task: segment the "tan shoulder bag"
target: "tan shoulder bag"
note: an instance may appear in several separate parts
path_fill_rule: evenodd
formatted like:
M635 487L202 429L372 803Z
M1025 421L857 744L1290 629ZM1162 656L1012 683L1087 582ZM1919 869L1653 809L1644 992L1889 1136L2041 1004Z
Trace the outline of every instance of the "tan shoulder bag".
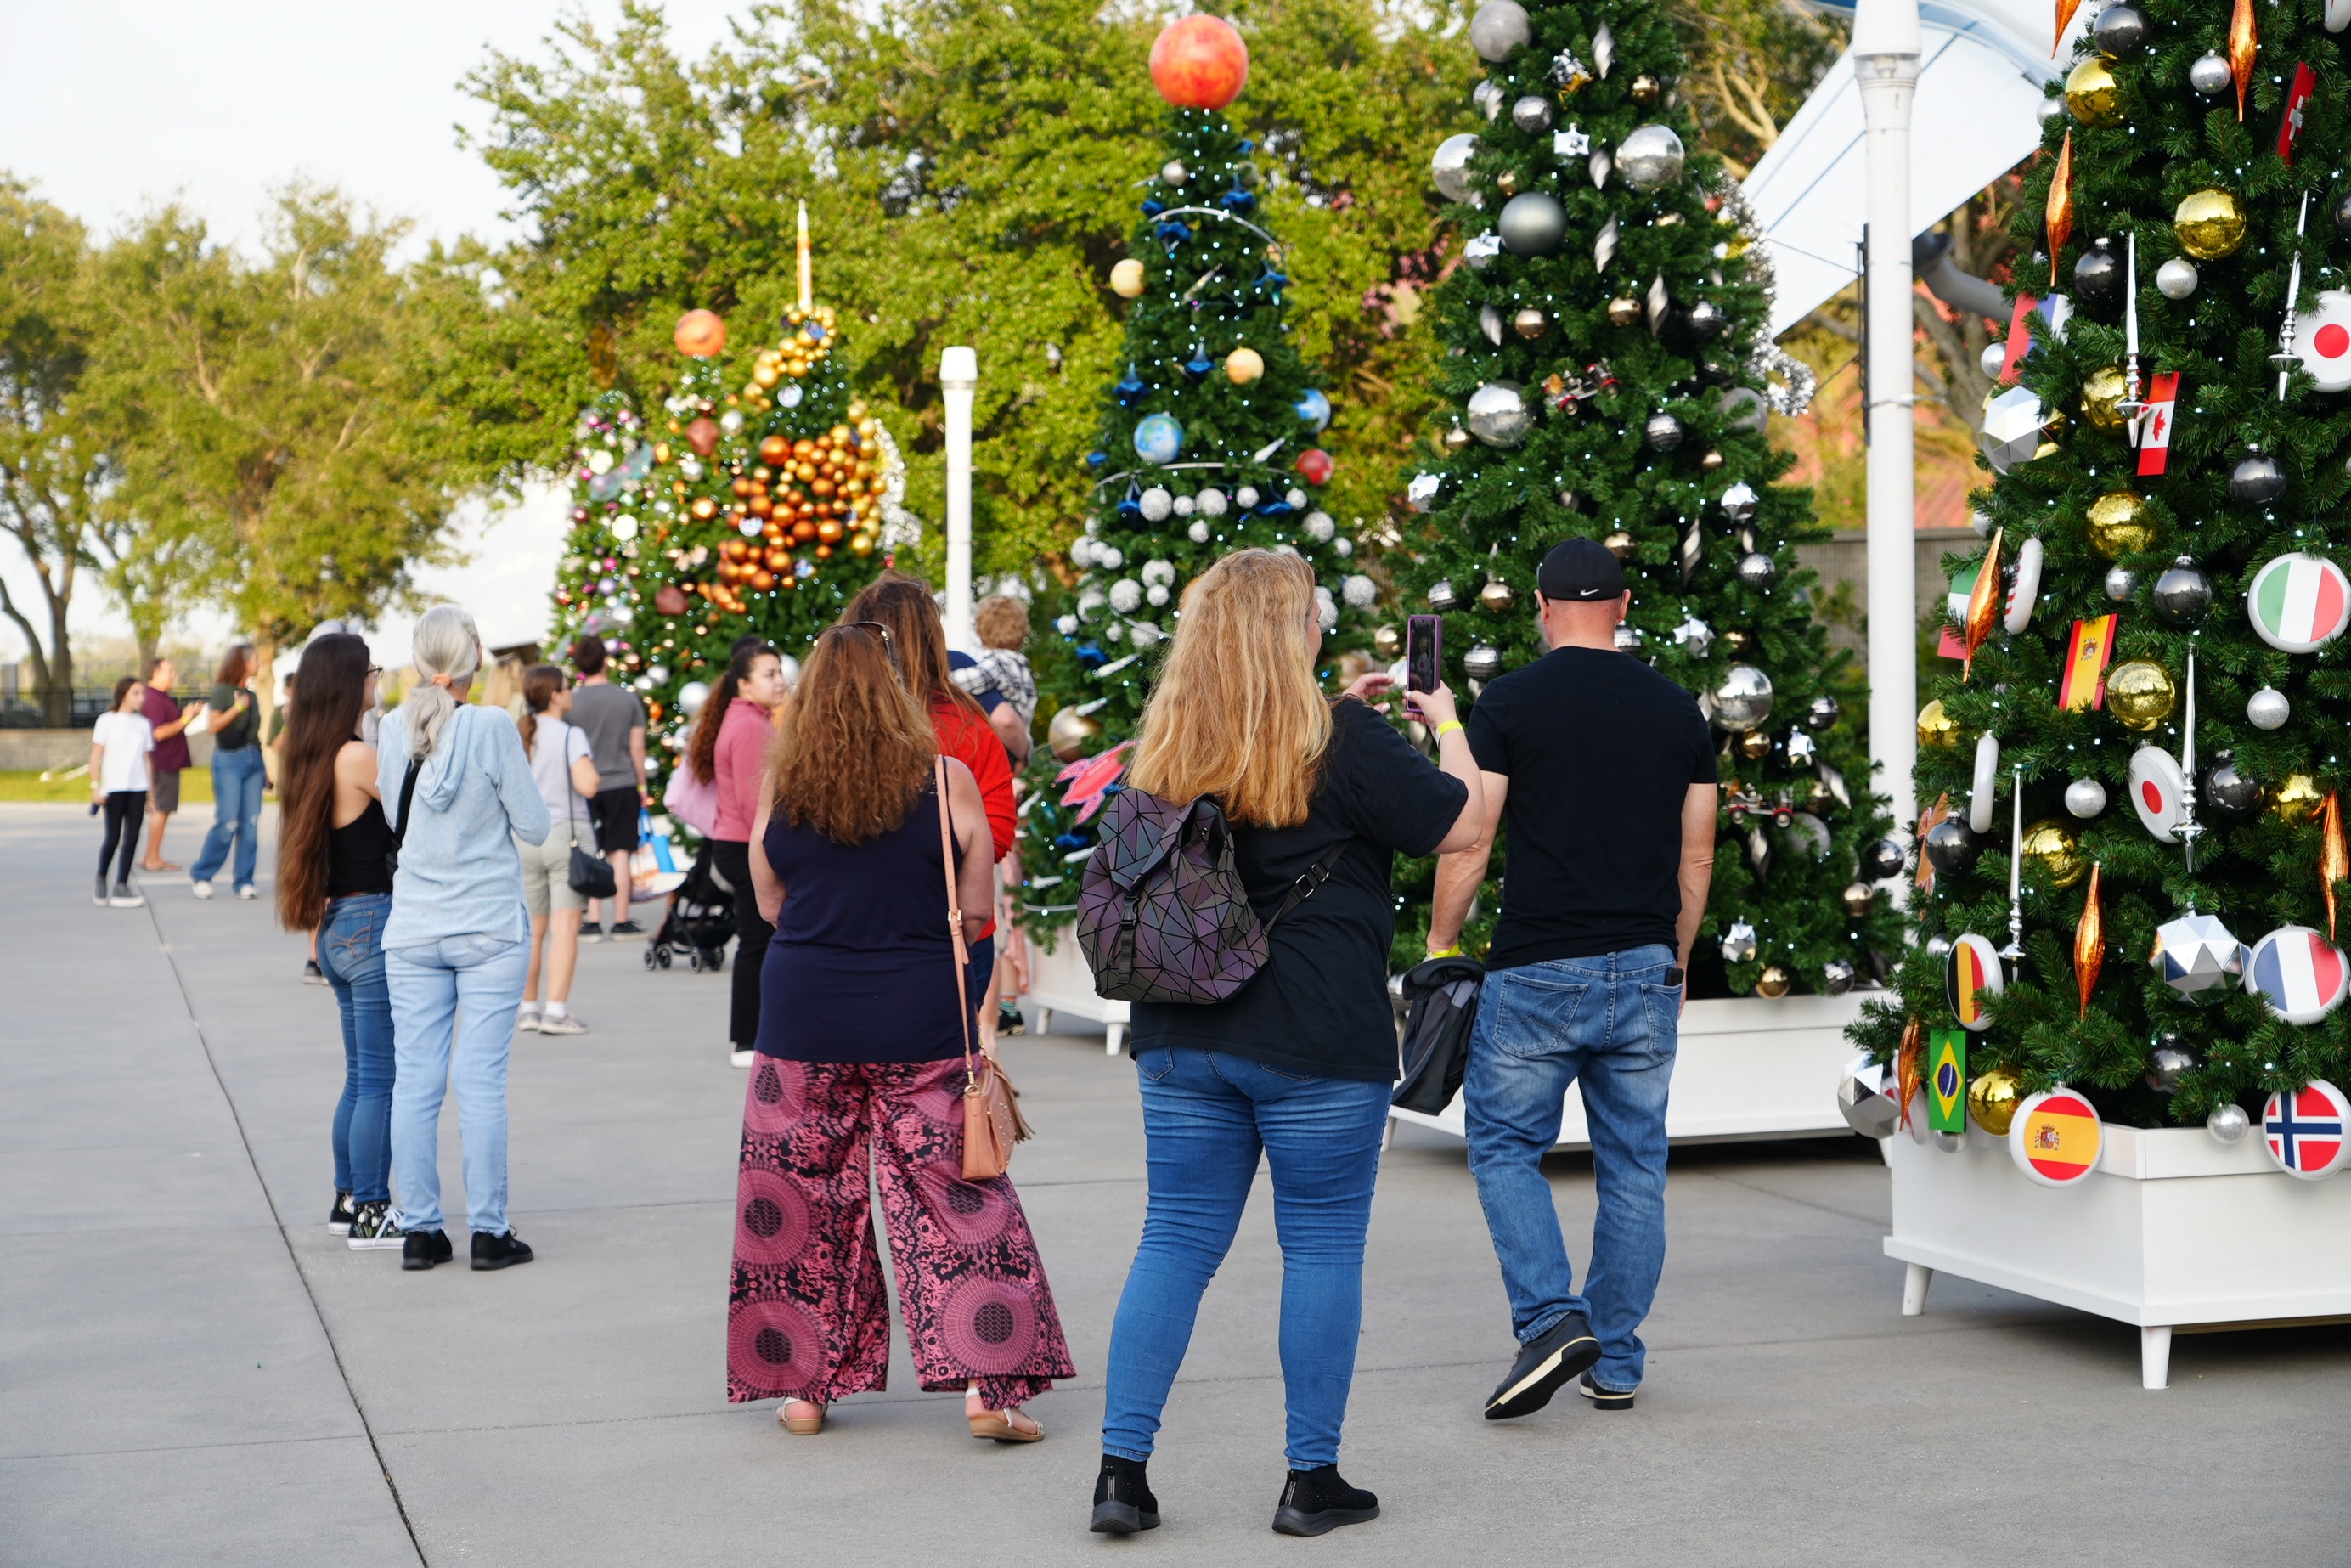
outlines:
M989 1180L1007 1173L1015 1144L1032 1135L1017 1105L1018 1090L992 1059L974 1051L972 1040L973 1015L967 979L968 959L956 887L955 850L951 833L948 789L943 756L935 760L935 779L950 933L955 966L956 1005L963 1030L967 1081L963 1100L965 1132L962 1173L966 1180Z

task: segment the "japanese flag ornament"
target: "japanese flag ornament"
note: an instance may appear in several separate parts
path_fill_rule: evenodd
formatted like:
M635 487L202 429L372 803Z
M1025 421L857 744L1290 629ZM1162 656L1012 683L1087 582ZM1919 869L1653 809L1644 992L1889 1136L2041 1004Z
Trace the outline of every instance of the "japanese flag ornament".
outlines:
M1970 1032L1982 1032L1991 1026L1991 1002L2002 990L2004 980L2001 961L1991 942L1981 935L1968 933L1954 939L1947 961L1947 1001L1957 1022Z
M2351 976L2351 962L2316 929L2290 925L2273 931L2254 945L2247 959L2243 981L2247 989L2260 994L2273 1014L2287 1022L2304 1026L2320 1020L2343 1002Z
M2336 392L2351 390L2351 291L2330 289L2318 292L2312 308L2296 314L2294 352L2321 392Z
M2351 1158L2351 1103L2333 1083L2315 1079L2296 1091L2271 1094L2263 1109L2262 1124L2266 1151L2283 1172L2301 1178L2315 1180L2335 1173Z
M2303 552L2293 552L2272 559L2256 572L2247 591L2248 616L2257 634L2271 646L2291 653L2310 653L2340 635L2351 620L2351 581L2333 561Z
M2134 755L2129 765L2129 791L2131 801L2147 831L2161 842L2177 842L2177 831L2184 821L2185 775L2175 758L2160 748L2144 745Z
M2051 1091L2031 1095L2019 1103L2010 1125L2009 1141L2011 1157L2023 1176L2041 1185L2059 1187L2078 1186L2095 1171L2102 1146L2102 1129L2095 1110L2079 1094L2062 1085Z
M2020 634L2027 629L2039 594L2042 576L2043 547L2039 538L2028 538L2019 547L2013 560L2015 576L2004 606L2003 628L2011 635Z

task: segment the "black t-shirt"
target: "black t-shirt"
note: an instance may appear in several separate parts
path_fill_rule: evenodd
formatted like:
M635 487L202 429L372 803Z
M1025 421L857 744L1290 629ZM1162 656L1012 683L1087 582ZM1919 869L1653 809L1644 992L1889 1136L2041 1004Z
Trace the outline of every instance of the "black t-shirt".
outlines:
M1480 769L1510 778L1505 810L1507 849L1502 909L1486 966L1502 968L1676 943L1682 810L1689 785L1715 783L1718 774L1708 725L1689 694L1627 653L1567 646L1493 682L1478 698L1467 724L1467 737Z
M1342 701L1333 710L1333 731L1305 822L1291 828L1235 827L1235 862L1259 918L1269 916L1301 874L1335 843L1347 843L1328 881L1271 928L1269 962L1231 998L1216 1004L1136 1003L1132 1011L1131 1049L1184 1046L1224 1051L1295 1073L1386 1083L1396 1076L1395 1019L1386 988L1386 962L1395 929L1390 881L1394 853L1430 853L1457 821L1468 794L1465 784L1437 770L1373 710L1357 701Z

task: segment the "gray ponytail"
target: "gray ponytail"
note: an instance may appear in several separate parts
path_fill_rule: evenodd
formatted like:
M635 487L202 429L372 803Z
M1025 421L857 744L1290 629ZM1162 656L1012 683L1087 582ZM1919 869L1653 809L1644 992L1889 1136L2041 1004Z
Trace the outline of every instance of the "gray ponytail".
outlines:
M445 674L459 690L469 685L481 658L478 632L471 614L456 605L444 603L431 607L418 622L413 633L412 662L422 679L402 705L410 716L408 742L411 757L421 762L432 755L445 723L457 707L458 698L450 689L433 683L433 677Z

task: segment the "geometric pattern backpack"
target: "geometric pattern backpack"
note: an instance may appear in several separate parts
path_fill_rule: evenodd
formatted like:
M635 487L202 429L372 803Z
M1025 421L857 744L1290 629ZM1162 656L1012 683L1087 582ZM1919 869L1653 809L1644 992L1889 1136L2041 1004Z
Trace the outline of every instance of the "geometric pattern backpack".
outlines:
M1231 831L1217 803L1207 796L1179 805L1130 786L1112 797L1102 816L1098 843L1082 873L1075 932L1102 998L1135 1001L1212 1004L1230 997L1262 967L1270 954L1269 928L1312 894L1332 873L1349 841L1334 844L1296 883L1269 919L1258 919L1235 865Z

